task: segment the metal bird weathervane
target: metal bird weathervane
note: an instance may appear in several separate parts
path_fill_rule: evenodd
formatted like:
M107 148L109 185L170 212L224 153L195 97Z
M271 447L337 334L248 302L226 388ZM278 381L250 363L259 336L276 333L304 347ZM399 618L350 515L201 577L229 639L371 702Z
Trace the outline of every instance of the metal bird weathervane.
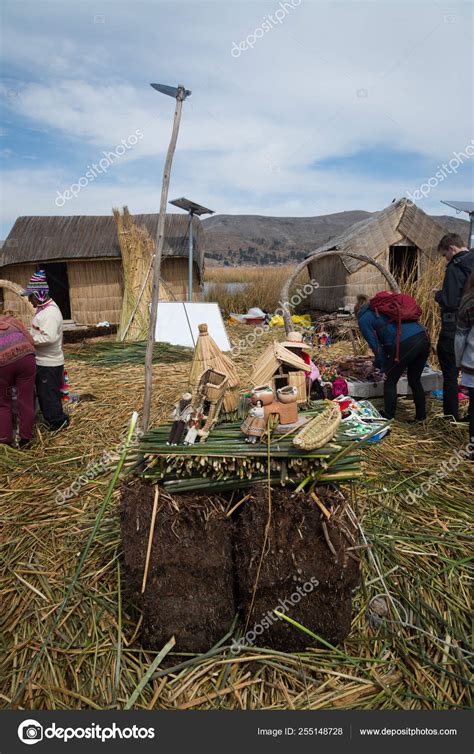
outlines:
M152 88L175 99L176 103L172 132L164 166L161 195L156 241L156 247L153 265L153 273L152 292L148 338L145 359L145 383L142 425L143 432L148 429L151 408L152 388L152 365L156 326L162 253L164 244L166 209L172 162L178 135L183 102L192 93L182 85L175 87L161 84L151 83Z

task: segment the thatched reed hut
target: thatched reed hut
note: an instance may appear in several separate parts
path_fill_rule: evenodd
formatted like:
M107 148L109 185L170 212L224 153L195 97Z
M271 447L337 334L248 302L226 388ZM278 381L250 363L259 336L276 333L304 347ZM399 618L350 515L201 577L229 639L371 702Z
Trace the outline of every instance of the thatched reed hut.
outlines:
M369 256L384 266L401 286L407 274L420 277L431 261L437 258L437 245L446 230L410 201L406 199L400 199L373 216L357 223L307 256L306 260L310 277L318 282L319 286L310 296L311 308L330 312L355 305L357 293L363 293L369 296L387 288L387 282L379 270L371 264L339 254L318 260L318 254L332 250L340 252L349 251Z
M53 297L61 308L64 318L82 325L94 325L102 321L119 324L123 295L123 278L120 247L114 216L109 216L25 216L17 219L0 252L0 277L23 287L32 274L40 268L45 268ZM162 278L168 299L179 301L187 299L188 263L188 215L169 214L166 219L165 236L162 265ZM203 230L199 218L194 217L193 224L194 266L194 288L196 301L200 299L204 262ZM158 214L133 215L136 224L146 228L152 239L156 237ZM3 289L4 307L22 316L21 302L13 290Z

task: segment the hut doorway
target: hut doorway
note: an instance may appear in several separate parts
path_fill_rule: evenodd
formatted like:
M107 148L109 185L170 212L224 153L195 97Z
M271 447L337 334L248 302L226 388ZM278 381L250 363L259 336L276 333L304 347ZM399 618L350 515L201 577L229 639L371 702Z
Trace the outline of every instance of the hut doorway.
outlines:
M389 269L399 285L404 285L410 277L410 279L416 281L418 277L418 250L416 246L410 245L392 245L389 251Z
M51 298L54 300L60 309L64 320L71 320L71 309L67 263L50 263L42 266L46 273L46 278L49 286Z

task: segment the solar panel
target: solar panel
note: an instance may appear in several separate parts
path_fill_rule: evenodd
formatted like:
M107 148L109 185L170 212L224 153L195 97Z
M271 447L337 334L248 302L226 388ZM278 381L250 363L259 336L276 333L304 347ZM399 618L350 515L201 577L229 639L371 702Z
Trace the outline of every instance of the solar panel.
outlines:
M474 213L474 202L453 201L441 200L441 202L455 209L459 212L465 212L469 214Z
M197 215L206 214L213 214L213 211L205 207L183 197L176 199L169 202L171 204L182 209Z

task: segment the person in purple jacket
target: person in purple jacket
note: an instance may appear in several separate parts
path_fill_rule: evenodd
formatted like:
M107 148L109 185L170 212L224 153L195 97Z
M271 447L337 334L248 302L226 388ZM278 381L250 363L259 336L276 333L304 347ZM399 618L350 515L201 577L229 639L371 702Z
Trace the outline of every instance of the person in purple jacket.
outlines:
M14 440L13 429L13 388L16 389L19 424L19 447L23 447L30 442L32 435L35 410L35 378L36 368L34 343L28 331L21 321L12 316L0 315L0 444L12 445Z
M397 402L397 384L406 368L408 383L412 391L415 407L415 421L423 421L426 417L426 405L424 389L421 383L421 376L430 351L430 340L424 327L417 322L411 321L402 322L400 337L399 361L396 361L396 341L397 327L395 323L390 323L389 318L385 315L377 313L370 308L367 295L358 295L354 311L357 318L360 330L374 354L374 367L379 369L385 374L384 389L385 418L391 419L395 417Z

